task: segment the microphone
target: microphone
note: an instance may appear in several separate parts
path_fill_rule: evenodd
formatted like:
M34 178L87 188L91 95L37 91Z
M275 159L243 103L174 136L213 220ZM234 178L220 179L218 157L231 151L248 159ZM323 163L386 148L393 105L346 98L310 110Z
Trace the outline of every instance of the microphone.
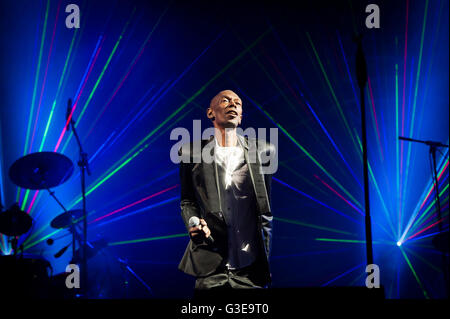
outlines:
M399 136L398 139L400 140L413 141L413 139L401 136Z
M196 216L191 216L188 223L189 225L189 227L195 227L200 225L200 219ZM212 236L210 235L209 237L205 238L208 244L213 244L214 242L214 240Z
M68 122L72 109L72 99L69 98L68 103L66 114L66 131L69 131L70 129L70 121Z
M414 142L419 142L425 144L429 146L440 147L446 147L448 148L449 146L444 144L440 142L434 141L424 141L410 138L401 136L399 136L398 139L401 140L409 141Z

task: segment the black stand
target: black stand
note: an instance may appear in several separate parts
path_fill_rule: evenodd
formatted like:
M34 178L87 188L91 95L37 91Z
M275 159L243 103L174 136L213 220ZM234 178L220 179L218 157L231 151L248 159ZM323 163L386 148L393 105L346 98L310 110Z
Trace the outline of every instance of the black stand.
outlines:
M48 187L47 190L49 193L55 200L60 206L64 211L66 213L68 212L62 203L58 200L53 191L51 191ZM70 230L72 234L72 259L75 255L75 250L76 246L75 239L75 235L72 228L70 228ZM78 244L81 245L81 243ZM65 251L64 249L63 253ZM72 219L73 221L73 216Z
M119 258L114 254L113 253L113 258L117 259L118 262L123 272L124 276L124 282L125 298L129 298L129 290L130 274L134 276L148 291L151 296L154 296L153 292L150 286L147 285L134 271L130 268L127 260L125 259Z
M441 208L439 194L437 175L436 155L437 147L449 148L449 146L439 142L431 141L424 141L405 137L399 136L399 139L412 142L416 142L425 144L429 146L429 153L432 157L432 176L434 187L435 195L437 206L437 216L439 222L441 219ZM447 298L449 295L450 288L449 279L449 270L447 260L445 253L442 253L442 265L447 293ZM442 223L438 223L439 231L442 235L443 228Z
M13 236L11 237L13 238L8 241L12 244L11 245L13 252L13 256L16 257L17 255L18 236ZM23 250L22 253L23 255Z
M363 159L364 179L365 216L365 223L366 245L367 265L373 264L372 234L371 229L370 205L369 200L369 186L368 171L367 148L366 126L365 105L364 91L367 81L367 68L362 47L362 35L358 35L355 40L357 44L356 61L356 72L358 83L360 90L360 104L361 114L362 136Z
M81 142L75 128L75 122L72 117L68 123L67 130L69 130L71 126L78 145L80 157L78 164L80 168L81 172L81 185L83 205L83 238L81 270L80 274L81 276L81 291L84 292L83 296L86 297L87 296L86 292L88 291L88 283L87 254L87 221L86 198L85 173L91 174L88 163L87 154L88 153L84 152L82 147ZM71 101L69 98L69 109L71 106Z

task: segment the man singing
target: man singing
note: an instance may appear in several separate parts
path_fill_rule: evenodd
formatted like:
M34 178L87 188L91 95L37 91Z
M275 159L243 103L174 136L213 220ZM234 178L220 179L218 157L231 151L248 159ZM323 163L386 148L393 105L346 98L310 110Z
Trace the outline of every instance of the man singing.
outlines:
M190 236L190 240L179 266L180 270L196 277L195 288L196 292L220 288L265 288L270 282L269 257L271 244L272 220L270 201L271 174L264 174L262 169L267 163L261 163L261 152L274 154L275 146L263 140L248 138L238 134L236 129L242 122L242 102L238 95L229 89L218 93L211 101L206 115L213 122L215 134L208 140L201 140L201 149L196 150L192 143L180 149L179 154L185 159L180 164L181 194L181 214ZM210 148L213 161L193 161L194 156L201 154L204 148ZM249 156L255 146L256 156Z

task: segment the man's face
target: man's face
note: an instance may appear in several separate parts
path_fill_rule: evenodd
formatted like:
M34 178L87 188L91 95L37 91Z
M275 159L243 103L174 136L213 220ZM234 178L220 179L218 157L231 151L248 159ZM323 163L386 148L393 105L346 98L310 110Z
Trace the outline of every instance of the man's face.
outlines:
M215 118L214 122L216 126L224 128L235 128L240 125L242 118L242 102L237 94L230 90L226 90L220 92L213 100L210 107L207 111L208 118Z

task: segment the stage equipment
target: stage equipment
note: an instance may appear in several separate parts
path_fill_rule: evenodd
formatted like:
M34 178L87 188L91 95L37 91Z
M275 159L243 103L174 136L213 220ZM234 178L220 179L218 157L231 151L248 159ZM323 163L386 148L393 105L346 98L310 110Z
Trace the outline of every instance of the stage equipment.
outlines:
M18 297L16 296L27 297L40 296L44 297L48 295L49 270L51 270L51 266L49 262L42 257L23 253L23 245L17 248L19 236L27 233L32 228L33 220L27 213L21 210L17 204L13 204L11 208L0 214L0 233L10 237L9 242L11 243L13 254L9 255L0 256L0 273L3 274L1 282L2 293L6 293L5 298ZM21 251L20 255L17 254L19 249Z
M59 201L54 192L49 189L51 188L60 185L67 181L73 173L73 164L71 160L64 155L54 152L36 152L20 158L13 163L9 170L9 176L13 183L23 188L28 189L39 190L46 189L59 205L67 212L63 204ZM72 252L75 253L75 247ZM72 246L75 246L74 241Z
M27 254L22 254L19 258L19 256L10 255L0 256L0 272L2 275L1 289L0 296L17 300L25 298L47 298L50 294L50 288L49 284L52 271L50 263L45 259L40 256Z
M52 220L50 224L52 228L59 229L63 229L68 228L72 225L78 223L80 218L83 216L83 211L79 209L75 209L77 210L72 210L65 212L64 212L57 216Z
M366 245L367 265L370 265L374 263L373 259L372 238L369 193L369 185L368 170L366 124L365 106L364 89L367 83L367 67L362 46L362 34L356 36L355 41L357 43L356 60L356 73L358 84L360 91L360 105L361 115L362 137L363 161L364 183L365 213L365 223Z
M14 204L10 209L0 214L0 233L13 238L8 241L11 243L14 255L18 254L17 253L18 236L20 236L26 233L31 229L33 221L31 217L26 213L19 208L17 204Z
M434 186L434 190L437 207L437 217L438 221L441 221L441 210L439 194L437 174L436 156L436 152L438 147L449 148L449 146L435 141L425 141L406 137L400 136L398 138L405 141L421 143L429 146L429 154L431 157L430 162L432 169L432 173L431 173ZM448 298L450 290L449 275L450 271L448 262L445 254L443 251L442 258L442 265L447 293ZM442 238L446 238L447 244L447 254L448 252L449 242L448 231L446 237L443 231L442 223L438 222L439 232L442 237L435 238L434 242L435 246L439 246L440 250L445 247Z
M20 158L13 163L9 170L9 176L13 183L20 187L27 189L36 190L48 189L60 185L69 179L73 172L73 164L71 160L64 155L54 152L36 152Z
M0 233L4 234L8 236L20 236L28 232L32 226L33 219L26 213L19 208L17 204L14 204L10 209L0 214Z
M81 175L81 188L83 207L83 237L81 271L81 286L82 291L88 291L88 284L87 249L87 221L86 198L86 179L85 174L91 175L91 172L89 168L88 155L83 149L78 135L76 130L75 123L74 118L73 120L72 100L69 98L66 116L66 129L70 130L71 127L77 142L79 150L79 156L78 165L80 169Z

